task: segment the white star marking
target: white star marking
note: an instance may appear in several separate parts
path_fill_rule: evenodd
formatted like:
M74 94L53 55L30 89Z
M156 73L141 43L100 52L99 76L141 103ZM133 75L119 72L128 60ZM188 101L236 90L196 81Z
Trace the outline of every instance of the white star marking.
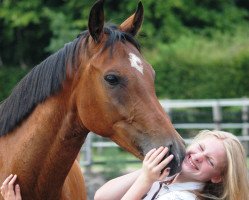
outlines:
M134 54L133 53L129 53L129 58L131 65L131 67L133 67L138 70L142 75L143 73L143 67L141 59Z

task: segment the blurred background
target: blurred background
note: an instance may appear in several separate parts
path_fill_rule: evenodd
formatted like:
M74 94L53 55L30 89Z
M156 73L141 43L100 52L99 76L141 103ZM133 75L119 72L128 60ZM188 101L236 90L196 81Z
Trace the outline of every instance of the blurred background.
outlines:
M156 80L155 84L157 95L162 101L166 99L181 100L182 106L177 106L172 102L165 102L172 106L165 107L177 129L184 138L188 139L195 135L200 129L217 128L230 131L239 136L248 136L248 107L249 85L249 0L142 0L144 7L144 22L141 30L137 38L142 47L142 52L145 57L152 65L156 72ZM75 38L81 32L87 28L89 10L95 1L92 0L0 0L0 101L4 100L10 93L12 89L22 77L37 64ZM94 136L90 136L87 143L82 149L82 156L81 163L84 170L92 173L97 181L97 185L113 177L140 166L138 160L104 139ZM105 14L106 22L119 24L136 10L137 1L134 0L105 0ZM101 180L96 179L96 174L102 174ZM229 104L224 103L227 99L231 100ZM205 107L201 102L205 100ZM108 142L101 145L102 142Z
M145 13L143 26L138 37L144 55L157 72L156 83L156 90L159 98L182 99L235 98L249 96L249 80L248 76L249 66L249 0L243 0L147 0L143 0ZM23 0L19 1L11 0L0 0L0 100L4 99L19 79L31 68L38 64L48 56L62 47L66 43L72 40L81 32L87 28L89 10L94 2L93 0ZM105 17L107 22L119 24L136 10L137 1L134 0L105 0Z

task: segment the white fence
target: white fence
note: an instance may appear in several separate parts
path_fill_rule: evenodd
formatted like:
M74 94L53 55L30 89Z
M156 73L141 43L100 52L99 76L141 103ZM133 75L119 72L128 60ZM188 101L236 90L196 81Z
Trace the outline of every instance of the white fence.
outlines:
M173 123L176 129L190 129L194 130L207 129L215 129L220 130L229 129L237 129L241 130L239 138L243 143L247 151L247 154L249 154L248 142L249 140L249 124L248 119L249 119L248 115L249 99L247 98L243 98L241 99L221 99L199 100L161 100L160 102L162 106L165 110L168 115L174 112L174 108L175 109L212 108L212 122L208 123ZM117 145L110 141L101 141L93 142L93 137L100 137L90 133L86 140L86 141L81 151L84 155L84 160L81 164L88 166L94 164L94 160L92 156L92 148L100 148L117 147ZM226 107L236 107L241 110L240 122L223 122L223 114L222 109ZM185 139L186 143L190 143L191 139Z

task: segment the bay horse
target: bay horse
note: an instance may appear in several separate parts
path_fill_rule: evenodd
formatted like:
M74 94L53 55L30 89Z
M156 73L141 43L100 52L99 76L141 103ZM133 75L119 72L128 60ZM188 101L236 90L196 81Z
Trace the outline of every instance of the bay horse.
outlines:
M105 26L104 21L103 0L99 0L92 7L89 16L88 29L71 42L36 66L16 85L9 97L0 104L0 181L2 182L10 173L19 175L18 182L21 187L23 200L85 200L86 198L83 176L76 158L89 132L91 131L101 136L109 138L126 150L141 159L150 149L168 145L171 153L175 155L173 160L170 164L172 174L178 172L185 153L183 140L174 128L170 120L161 106L156 96L154 86L155 73L151 66L141 55L139 44L134 38L141 26L143 19L143 7L140 1L135 13L128 18L120 26Z

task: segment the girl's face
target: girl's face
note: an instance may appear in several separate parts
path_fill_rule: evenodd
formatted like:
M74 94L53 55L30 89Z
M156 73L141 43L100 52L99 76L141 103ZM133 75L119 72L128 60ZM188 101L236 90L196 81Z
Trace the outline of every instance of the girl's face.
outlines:
M207 137L199 140L188 147L187 149L185 158L182 164L182 175L190 181L206 182L211 180L214 183L218 183L222 181L222 173L227 163L226 154L225 149L221 140L220 140L214 136L207 136Z

